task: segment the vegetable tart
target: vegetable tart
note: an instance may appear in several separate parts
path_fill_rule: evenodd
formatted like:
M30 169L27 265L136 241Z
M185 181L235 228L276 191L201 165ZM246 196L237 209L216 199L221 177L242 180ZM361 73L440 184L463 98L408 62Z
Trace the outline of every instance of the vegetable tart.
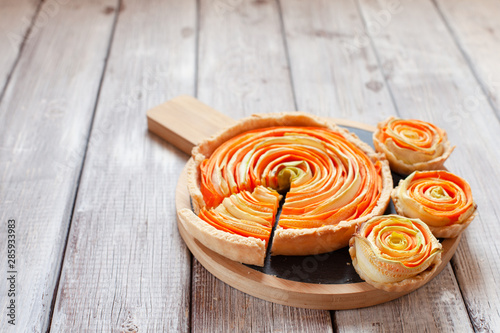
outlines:
M192 159L188 164L188 186L194 210L183 209L178 212L180 220L189 233L208 248L230 259L248 264L263 266L267 248L272 242L271 255L308 255L328 252L347 246L356 226L375 216L383 214L388 204L392 187L392 177L388 162L383 154L378 153L352 133L320 118L301 112L285 112L270 114L257 114L242 120L197 145L192 152ZM281 199L282 209L279 221L275 221ZM275 232L271 243L272 228L276 224Z

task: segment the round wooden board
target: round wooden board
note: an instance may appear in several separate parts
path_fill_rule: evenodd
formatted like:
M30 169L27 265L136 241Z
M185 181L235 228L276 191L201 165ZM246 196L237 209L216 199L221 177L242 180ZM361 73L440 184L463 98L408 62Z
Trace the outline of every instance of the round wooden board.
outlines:
M346 283L313 283L297 281L265 273L246 265L228 259L207 248L187 233L182 221L177 217L178 230L181 236L194 256L210 273L229 285L250 295L269 301L284 305L315 309L335 310L361 308L383 303L397 298L409 293L414 290L396 293L387 292L377 289L364 282ZM185 208L192 209L189 194L187 188L187 165L180 176L176 190L176 207L177 211ZM443 250L442 261L435 273L429 280L441 272L456 251L461 236L450 239L446 239L442 241ZM336 119L335 122L350 129L355 128L365 131L373 131L373 127L355 122ZM190 159L188 163L193 163Z

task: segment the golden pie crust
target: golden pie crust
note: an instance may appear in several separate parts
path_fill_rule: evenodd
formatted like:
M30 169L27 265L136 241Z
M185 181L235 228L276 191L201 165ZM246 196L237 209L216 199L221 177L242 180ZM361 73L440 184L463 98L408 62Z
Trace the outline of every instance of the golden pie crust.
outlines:
M433 158L429 160L419 158L419 152L417 152L397 147L394 143L392 139L388 139L387 142L381 142L379 138L381 130L392 120L397 118L392 116L387 119L377 124L377 128L373 134L373 141L376 151L385 154L390 164L391 170L400 174L408 175L415 171L432 170L440 170L444 169L444 163L453 151L455 147L449 142L445 131L443 129L443 142L440 148L442 151ZM399 154L395 154L390 147L397 150ZM404 161L414 159L411 163Z
M442 252L442 246L424 222L418 219L411 219L392 214L376 217L359 226L349 242L349 253L355 270L363 280L376 288L391 292L411 291L418 288L427 282L433 276L441 262ZM407 241L412 237L417 237L424 240L418 247L417 240ZM423 270L419 272L411 272L418 269L421 264ZM418 267L411 265L419 261ZM400 239L408 240L401 244ZM392 246L388 244L396 244Z
M477 215L477 207L474 203L474 211L466 220L461 223L457 223L447 226L440 226L442 227L427 225L435 237L440 238L454 238L456 237L467 228ZM402 203L399 199L398 192L397 193L398 187L396 187L391 194L396 212L400 215L405 216L409 215L405 213L404 205Z
M193 211L186 209L180 210L177 215L189 233L204 245L214 251L233 260L254 265L263 266L266 252L266 246L265 241L251 237L235 235L219 230L202 220L197 216L205 204L200 187L200 164L207 158L223 143L235 136L250 130L278 126L289 126L322 127L340 133L349 141L365 152L372 161L381 161L382 190L376 205L370 214L351 221L342 221L337 224L308 229L284 229L277 226L272 243L272 255L308 255L329 252L347 246L356 226L374 216L383 214L389 202L392 188L392 177L388 162L383 154L377 153L368 145L352 133L320 118L301 112L281 112L283 113L257 114L241 120L234 125L225 129L194 147L192 153L192 160L188 165L188 188L192 201Z
M355 247L351 245L349 249L349 253L351 257L353 266L360 277L362 279L369 284L376 288L389 292L408 292L417 289L427 283L432 277L435 273L438 267L441 262L441 253L437 255L435 260L427 269L412 277L403 280L398 282L388 283L382 283L371 279L359 268L356 255L356 251ZM354 242L354 236L351 241Z

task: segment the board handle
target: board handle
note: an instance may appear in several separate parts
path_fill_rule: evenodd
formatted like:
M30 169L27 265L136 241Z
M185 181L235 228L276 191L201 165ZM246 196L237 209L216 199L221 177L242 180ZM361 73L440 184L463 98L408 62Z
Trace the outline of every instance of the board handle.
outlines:
M149 131L156 134L187 154L191 155L192 148L200 142L226 127L235 124L235 120L210 107L193 97L187 95L183 95L174 98L147 111L148 127Z

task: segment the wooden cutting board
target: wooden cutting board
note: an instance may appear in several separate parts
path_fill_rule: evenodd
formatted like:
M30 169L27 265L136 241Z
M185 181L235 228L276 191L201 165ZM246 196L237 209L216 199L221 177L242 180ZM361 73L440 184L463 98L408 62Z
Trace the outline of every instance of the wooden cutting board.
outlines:
M335 310L366 307L390 301L412 291L392 293L379 290L362 281L352 267L347 248L316 256L267 256L264 267L245 265L228 259L208 249L187 233L181 221L177 219L179 233L192 253L204 267L216 277L235 288L256 297L280 304L305 308ZM147 112L149 130L158 135L186 153L190 155L192 147L202 140L235 123L234 119L228 117L190 96L179 96ZM373 126L342 119L328 119L358 135L360 139L372 145L371 134L375 130ZM185 167L179 179L176 191L176 209L191 208L190 198L187 188L187 167ZM461 236L456 238L442 240L443 249L442 262L431 279L443 269L454 254ZM385 213L395 213L392 202ZM400 178L397 174L392 174L396 185ZM187 163L193 163L191 158Z

